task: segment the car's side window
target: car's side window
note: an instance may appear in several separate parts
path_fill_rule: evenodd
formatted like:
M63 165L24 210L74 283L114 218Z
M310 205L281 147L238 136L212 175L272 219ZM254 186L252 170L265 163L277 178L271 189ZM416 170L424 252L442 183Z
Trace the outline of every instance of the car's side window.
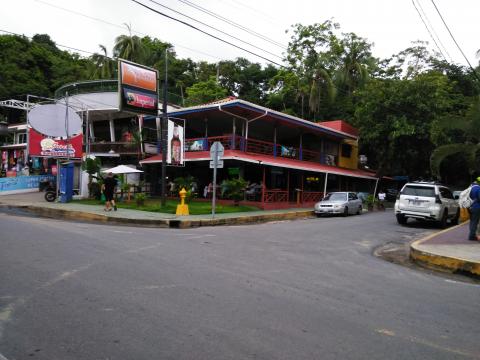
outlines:
M449 189L445 188L440 188L441 195L443 198L454 199L453 194Z
M356 198L356 197L353 193L349 193L348 196L348 200L355 200Z

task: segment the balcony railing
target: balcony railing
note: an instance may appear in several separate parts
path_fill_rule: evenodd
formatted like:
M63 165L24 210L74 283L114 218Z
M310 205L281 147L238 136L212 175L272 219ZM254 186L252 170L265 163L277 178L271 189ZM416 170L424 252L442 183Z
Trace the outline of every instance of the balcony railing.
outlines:
M114 153L124 155L137 154L139 150L135 144L131 142L94 142L90 144L90 152L97 153Z
M185 151L208 151L213 143L217 141L223 145L225 150L238 150L250 153L259 154L291 159L314 162L335 166L337 163L337 155L325 154L311 150L277 144L261 140L249 138L247 139L238 135L229 135L227 136L222 136L203 138L191 138L185 140Z

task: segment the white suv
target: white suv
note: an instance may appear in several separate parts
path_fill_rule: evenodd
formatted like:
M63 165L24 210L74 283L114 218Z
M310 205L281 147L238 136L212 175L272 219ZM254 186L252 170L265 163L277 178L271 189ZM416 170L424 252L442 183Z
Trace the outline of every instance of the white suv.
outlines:
M446 227L448 219L453 224L457 224L460 212L458 203L455 199L451 191L446 187L437 183L425 182L413 182L405 184L397 197L395 204L395 212L397 220L399 224L406 224L408 218L437 221L441 227Z

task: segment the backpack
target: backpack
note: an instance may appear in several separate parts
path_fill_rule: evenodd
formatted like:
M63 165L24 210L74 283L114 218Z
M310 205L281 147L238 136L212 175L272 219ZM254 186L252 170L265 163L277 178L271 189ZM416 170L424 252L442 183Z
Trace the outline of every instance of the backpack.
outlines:
M474 201L470 196L470 192L471 192L473 186L471 185L460 193L458 201L460 208L469 209L472 205Z

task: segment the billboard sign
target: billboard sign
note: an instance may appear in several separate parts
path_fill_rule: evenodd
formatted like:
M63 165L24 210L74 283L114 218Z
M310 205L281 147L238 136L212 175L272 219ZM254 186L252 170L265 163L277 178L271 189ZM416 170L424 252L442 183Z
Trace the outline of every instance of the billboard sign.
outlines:
M81 158L82 156L83 135L81 134L74 136L67 141L63 139L54 138L43 135L33 129L29 129L29 155L35 157L44 157L63 158L67 157L74 158Z
M167 164L174 166L184 166L184 145L185 141L184 136L184 127L176 123L171 120L168 120L168 126L167 149Z
M119 110L141 114L157 115L158 111L158 72L157 70L123 60L119 60L118 68L119 70Z

